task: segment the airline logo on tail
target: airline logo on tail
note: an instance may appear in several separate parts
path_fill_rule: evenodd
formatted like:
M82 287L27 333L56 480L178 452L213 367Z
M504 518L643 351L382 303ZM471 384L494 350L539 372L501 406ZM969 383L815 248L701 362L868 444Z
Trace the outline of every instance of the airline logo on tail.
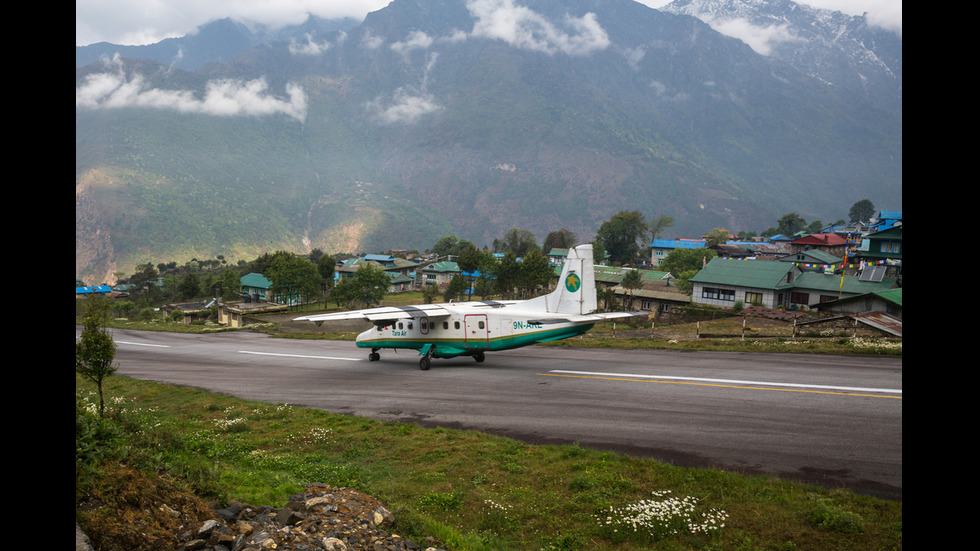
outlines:
M565 287L569 292L574 293L580 289L581 285L581 280L577 274L571 273L566 277L565 282Z

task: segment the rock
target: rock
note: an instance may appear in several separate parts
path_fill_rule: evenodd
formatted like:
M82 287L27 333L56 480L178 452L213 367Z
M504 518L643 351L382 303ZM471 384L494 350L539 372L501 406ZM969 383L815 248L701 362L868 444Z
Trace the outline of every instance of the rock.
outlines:
M424 546L388 531L396 519L390 510L374 497L348 488L332 488L324 484L310 484L301 492L289 497L287 505L281 508L235 503L223 507L216 503L202 505L195 519L174 527L172 533L149 539L140 548L184 551L417 551L441 551L432 537L425 538ZM93 546L84 532L76 524L76 551L93 551ZM126 548L110 543L108 548Z
M302 492L289 497L287 505L279 509L241 504L234 504L221 508L214 506L215 520L208 520L181 534L178 549L210 551L260 551L268 549L298 551L316 550L337 551L422 551L423 547L412 541L384 530L394 524L394 515L376 498L348 488L332 488L323 484L310 484ZM426 549L437 550L433 545Z
M76 522L76 551L94 551L89 538L82 530Z

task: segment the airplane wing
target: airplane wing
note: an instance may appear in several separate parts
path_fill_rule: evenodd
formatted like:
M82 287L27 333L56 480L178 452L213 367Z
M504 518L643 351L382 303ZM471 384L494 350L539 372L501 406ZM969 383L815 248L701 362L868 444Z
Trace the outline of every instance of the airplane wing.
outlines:
M428 305L379 307L366 309L311 315L296 318L292 321L308 321L320 324L326 321L349 320L361 319L375 323L389 322L401 319L411 319L425 317L436 318L448 316L452 313L442 305L436 304Z
M636 316L648 316L650 313L646 311L630 311L628 312L616 312L596 313L580 315L562 315L539 317L528 321L528 323L542 325L560 323L574 323L578 324L593 323L610 320L630 318Z

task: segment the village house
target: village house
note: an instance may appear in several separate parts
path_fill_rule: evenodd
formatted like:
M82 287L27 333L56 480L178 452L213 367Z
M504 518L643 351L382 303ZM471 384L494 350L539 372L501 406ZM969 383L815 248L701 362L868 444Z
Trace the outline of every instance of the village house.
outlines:
M670 273L652 270L637 269L641 277L641 287L637 289L627 289L621 285L622 279L632 268L601 266L594 266L594 275L597 288L603 288L612 289L616 299L626 306L632 304L632 308L652 312L666 312L672 307L690 304L690 297L676 286L675 279Z
M903 251L902 236L903 226L896 225L881 231L869 234L863 238L861 244L853 253L853 261L863 267L877 266L882 268L886 277L901 279Z
M871 312L881 312L901 320L903 314L902 305L902 288L893 288L881 291L874 291L869 293L842 298L834 301L825 302L819 306L820 312L832 312L852 314L857 314Z
M257 303L271 301L271 296L270 291L272 284L270 280L260 273L253 272L241 277L241 294L244 298L244 302L253 302Z
M692 303L732 308L738 301L745 305L758 305L769 308L810 309L825 302L856 295L893 288L896 284L895 280L863 281L860 277L804 271L794 263L757 260L735 260L715 258L688 281L692 284Z
M799 267L804 271L817 271L827 273L833 273L842 268L843 259L834 255L819 249L813 249L809 250L802 250L793 254L789 254L778 259L777 261L793 263Z
M287 305L266 302L236 301L229 302L220 302L218 306L218 323L223 326L235 328L243 327L251 322L256 324L261 319L254 317L261 314L278 313L284 313L289 311Z
M349 259L340 264L335 271L335 280L353 276L361 266L366 264L383 271L390 278L389 293L394 293L412 290L415 286L416 272L420 265L414 261L382 254L367 254L362 257Z
M433 284L439 286L447 285L454 275L461 273L457 263L453 261L440 261L427 265L421 269L422 279L421 283L423 286Z
M547 255L549 262L552 266L563 266L568 253L568 248L552 248Z
M706 241L702 239L654 239L651 245L651 265L655 268L661 264L672 251L679 248L688 249L706 248Z
M836 233L821 233L809 235L793 240L789 242L790 250L789 254L793 255L801 252L812 251L821 251L839 258L843 258L849 246L849 241L846 237Z

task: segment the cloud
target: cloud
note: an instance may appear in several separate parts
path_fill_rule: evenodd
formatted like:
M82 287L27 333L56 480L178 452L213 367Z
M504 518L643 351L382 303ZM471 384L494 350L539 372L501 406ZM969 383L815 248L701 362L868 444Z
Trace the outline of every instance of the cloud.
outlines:
M571 55L584 55L607 48L610 42L606 33L597 22L594 14L589 13L580 18L566 17L561 28L554 25L541 15L523 6L516 6L513 0L471 0L466 4L474 20L474 27L470 35L455 29L449 36L434 38L419 30L411 31L404 39L391 44L392 51L405 55L415 50L426 50L436 43L454 43L473 37L503 40L515 47L544 52L550 54L561 52ZM379 97L364 104L371 118L381 124L412 124L424 116L442 109L433 96L426 92L428 78L438 58L438 53L431 53L425 66L419 89L405 86L398 88L389 100ZM366 34L363 44L367 47L376 48L382 44L381 39Z
M423 116L442 109L435 101L432 95L422 92L414 92L408 88L402 87L396 90L391 101L387 103L380 99L368 102L365 106L371 116L382 124L404 124L413 123Z
M435 41L422 31L415 30L408 34L406 40L393 43L390 47L394 52L405 55L411 50L428 48Z
M308 32L306 35L306 42L301 43L294 40L289 43L289 52L293 55L298 55L317 56L329 50L333 45L328 41L316 42ZM346 38L346 33L341 32L337 42L343 42Z
M328 19L350 17L362 20L367 13L386 7L390 0L206 0L85 0L75 2L76 47L101 41L131 45L156 43L163 39L182 36L193 33L200 26L217 19L227 18L255 21L275 27L291 24L300 24L312 15Z
M215 80L207 83L203 97L199 98L194 92L186 90L166 90L149 87L141 75L134 75L127 78L118 57L105 62L112 71L90 74L76 89L76 108L91 109L107 109L133 107L147 108L221 116L264 116L284 114L304 123L307 112L307 101L305 92L297 84L287 84L286 89L287 99L277 98L269 94L267 84L264 79L245 81L230 79Z
M761 26L754 25L743 19L709 18L705 16L700 16L705 22L720 33L736 38L744 42L757 52L763 55L769 55L773 49L781 43L792 42L801 42L805 40L793 34L788 24Z
M539 14L526 7L515 5L514 0L469 0L466 6L475 19L472 36L501 40L516 47L538 51L550 54L561 52L571 55L584 55L607 48L611 42L605 31L596 20L595 14L589 13L580 18L566 17L563 27L558 27Z
M369 28L362 37L361 44L364 47L368 49L376 49L381 47L384 43L384 38L373 34Z

